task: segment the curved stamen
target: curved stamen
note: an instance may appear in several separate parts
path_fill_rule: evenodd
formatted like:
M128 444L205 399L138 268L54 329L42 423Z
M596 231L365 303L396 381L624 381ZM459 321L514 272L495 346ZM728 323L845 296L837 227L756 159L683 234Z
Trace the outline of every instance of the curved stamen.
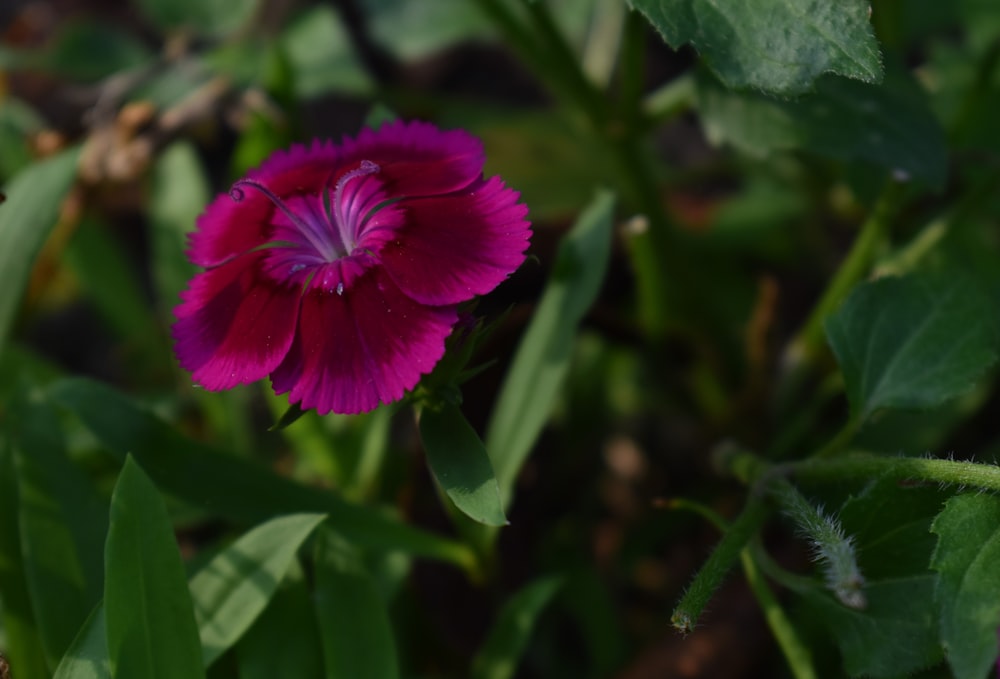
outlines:
M292 223L317 251L330 258L335 257L336 253L331 251L330 244L315 233L314 229L290 209L285 202L264 185L254 179L241 179L233 184L229 192L231 199L235 202L242 202L245 198L245 193L242 187L248 186L257 190L270 200Z
M356 178L378 173L381 169L379 165L369 160L362 160L359 167L341 176L335 187L332 201L336 224L345 247L349 252L352 248L356 238L356 229L350 227L357 225L349 224L345 216L343 201L344 188L350 181ZM354 210L350 208L347 212L353 216Z

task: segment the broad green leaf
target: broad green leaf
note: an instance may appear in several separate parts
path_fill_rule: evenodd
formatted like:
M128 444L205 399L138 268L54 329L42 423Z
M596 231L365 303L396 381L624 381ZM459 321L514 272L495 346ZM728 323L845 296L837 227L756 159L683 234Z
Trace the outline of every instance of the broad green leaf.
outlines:
M458 42L488 38L493 34L493 26L476 3L465 0L423 0L417 3L406 0L360 0L369 15L369 23L373 38L402 61L410 61L427 57L434 53ZM403 25L407 30L400 30Z
M508 523L503 511L499 487L487 452L477 434L456 405L448 403L438 408L426 408L421 412L419 424L420 434L430 467L437 481L456 507L475 521L492 526L502 526Z
M337 92L359 95L369 95L374 88L374 83L361 63L339 16L331 5L323 4L314 6L297 17L281 34L280 39L290 62L296 92L300 98L306 99L331 92Z
M13 452L6 429L10 424L0 417L0 468L0 592L2 596L2 628L7 640L6 655L16 669L18 679L47 679L51 669L47 667L45 653L35 620L20 552L21 538L18 517L18 484L13 462Z
M942 653L937 638L937 623L932 604L935 577L930 574L871 582L865 588L867 606L865 610L857 610L845 607L831 596L816 590L804 590L803 595L814 617L820 619L841 651L845 670L851 677L901 677L940 661Z
M237 641L266 606L294 559L297 551L325 516L315 514L299 514L274 519L253 529L216 556L193 576L189 586L200 633L204 666L208 666Z
M514 676L523 653L531 637L535 622L562 584L560 578L551 577L539 580L527 586L517 593L504 605L486 641L474 660L471 676L474 679L509 679Z
M316 552L316 579L315 608L321 636L326 678L363 677L367 679L394 679L399 677L395 646L385 603L381 598L373 581L363 568L360 556L355 549L331 530L320 532Z
M468 567L474 557L466 546L410 526L378 510L349 503L329 491L302 485L244 461L188 439L108 386L82 379L69 379L54 384L48 392L53 401L77 415L108 452L122 460L131 451L162 490L209 512L238 522L255 524L279 515L302 512L318 512L327 514L332 525L347 538L361 545L397 550L448 561L462 567Z
M734 92L723 87L712 77L698 78L698 107L707 138L714 144L728 143L747 153L762 157L778 151L801 150L836 159L869 163L904 176L912 177L934 188L943 187L948 166L947 146L943 130L931 112L919 87L905 75L891 74L881 86L830 77L817 81L815 92L793 99L782 99L755 92Z
M569 367L577 327L600 290L609 257L613 222L614 197L603 190L592 201L560 246L554 270L506 377L489 423L485 440L500 487L501 503L508 504L519 469L548 419L555 400Z
M259 0L137 0L138 5L143 14L162 30L175 32L190 31L201 35L222 36L232 33L250 20L258 7Z
M241 679L273 679L284 676L300 679L321 679L323 675L323 665L321 653L321 642L310 596L300 572L297 577L285 579L263 612L237 643L236 654Z
M112 676L118 679L197 679L205 676L195 617L182 561L165 505L157 489L130 455L125 461L112 497L109 528L105 550L105 595L106 639Z
M880 408L930 408L971 388L997 358L998 331L993 304L976 285L959 271L920 273L898 278L885 278L858 286L837 312L826 320L827 336L844 376L853 417L860 422Z
M880 80L882 73L880 53L869 18L870 6L866 0L844 0L834 3L816 3L809 0L630 0L631 4L645 15L669 45L676 49L689 43L697 49L704 60L727 86L734 88L752 88L784 94L798 93L808 90L816 78L825 73L833 73L868 82Z
M210 199L208 180L193 147L186 142L177 142L164 149L153 168L150 206L152 263L153 275L160 304L168 309L179 303L179 295L196 271L196 267L188 261L184 253L186 235L195 228L195 221Z
M111 679L110 667L105 633L106 623L103 602L95 608L82 627L57 668L53 679Z
M73 149L29 166L17 174L3 190L8 200L0 205L0 269L4 277L4 284L0 290L0 350L2 350L14 315L20 303L32 265L47 236L57 222L61 204L75 177L78 149Z
M948 661L957 679L982 679L998 656L997 637L1000 628L1000 578L997 573L1000 560L1000 498L988 495L964 494L952 498L934 522L932 528L938 539L931 565L939 574L935 598L940 617L941 637Z
M103 576L102 549L107 529L107 502L99 497L85 474L69 461L55 415L47 405L22 403L11 413L16 431L15 455L19 485L19 512L21 543L28 589L50 665L56 665L101 597Z

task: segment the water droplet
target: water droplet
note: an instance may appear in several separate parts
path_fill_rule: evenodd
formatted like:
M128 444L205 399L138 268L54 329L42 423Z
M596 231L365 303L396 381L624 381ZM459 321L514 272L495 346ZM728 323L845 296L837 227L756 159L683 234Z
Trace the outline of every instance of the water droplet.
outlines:
M299 263L292 266L290 270L290 273L295 273L305 268L305 264L303 264Z
M336 287L336 291L339 296L342 296L344 292L344 284L341 282L339 282Z

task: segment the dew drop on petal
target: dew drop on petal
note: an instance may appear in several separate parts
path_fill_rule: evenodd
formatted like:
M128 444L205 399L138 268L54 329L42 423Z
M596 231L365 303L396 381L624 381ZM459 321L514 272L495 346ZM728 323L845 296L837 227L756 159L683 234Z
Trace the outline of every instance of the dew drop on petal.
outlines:
M344 286L343 282L339 282L336 288L336 292L338 296L342 296L344 292Z

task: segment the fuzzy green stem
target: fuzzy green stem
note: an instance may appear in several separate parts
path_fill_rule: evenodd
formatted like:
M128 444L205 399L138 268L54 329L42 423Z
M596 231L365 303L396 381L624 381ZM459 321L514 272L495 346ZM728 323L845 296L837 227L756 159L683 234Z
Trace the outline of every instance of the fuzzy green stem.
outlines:
M672 613L671 622L674 627L685 634L692 631L711 597L719 587L727 574L741 554L745 546L756 533L767 518L768 512L760 498L752 497L743 511L731 525L698 573Z
M994 465L960 461L918 458L880 457L864 454L856 454L836 459L810 459L783 466L797 479L806 483L820 483L856 479L868 479L881 476L900 481L922 481L962 487L970 487L992 491L1000 491L1000 467Z

